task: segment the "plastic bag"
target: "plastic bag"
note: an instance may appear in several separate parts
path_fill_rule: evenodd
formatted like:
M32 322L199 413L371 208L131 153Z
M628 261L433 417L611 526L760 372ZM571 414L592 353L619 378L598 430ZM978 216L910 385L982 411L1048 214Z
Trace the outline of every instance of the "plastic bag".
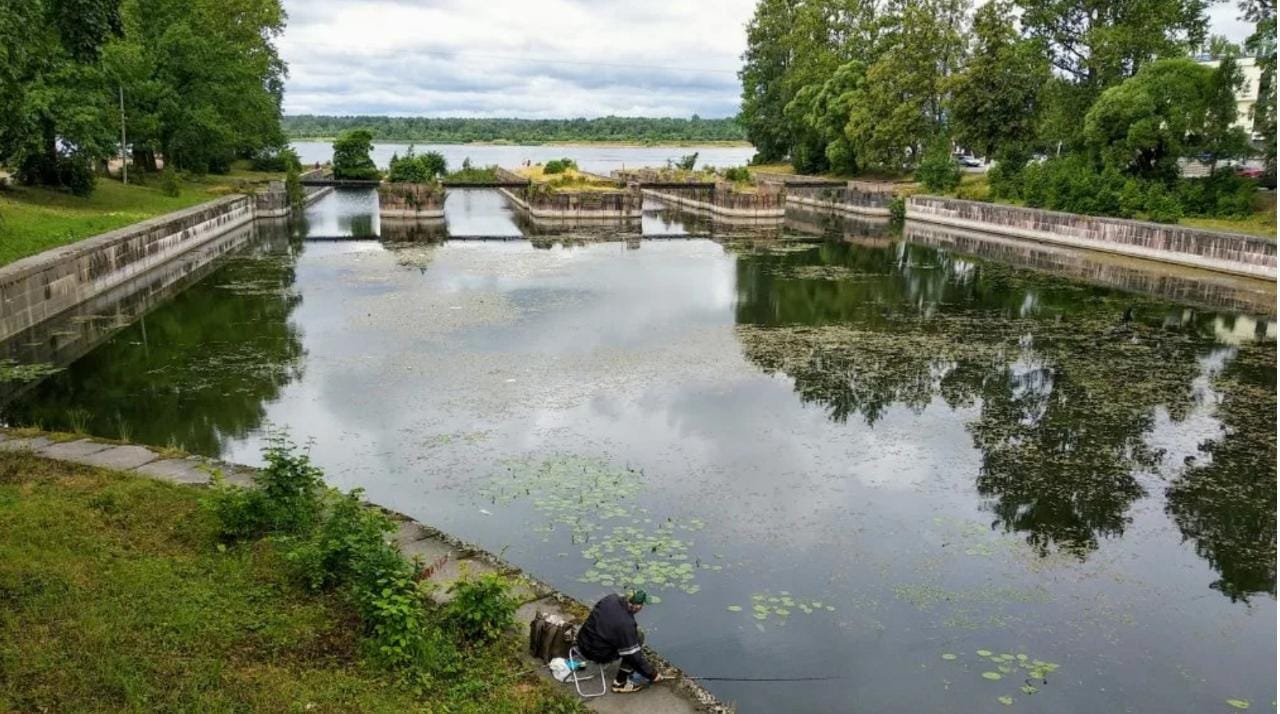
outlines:
M557 681L562 682L567 682L573 672L564 658L556 657L551 660L549 664L550 670Z

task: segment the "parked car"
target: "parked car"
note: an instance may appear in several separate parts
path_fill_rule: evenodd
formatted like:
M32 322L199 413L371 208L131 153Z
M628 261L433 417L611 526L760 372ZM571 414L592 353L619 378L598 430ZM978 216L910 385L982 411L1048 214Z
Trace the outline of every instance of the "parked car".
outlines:
M1236 175L1245 178L1259 178L1264 174L1263 168L1246 166L1241 166L1236 168Z
M963 155L958 158L959 163L963 166L973 168L982 166L981 160L971 155Z

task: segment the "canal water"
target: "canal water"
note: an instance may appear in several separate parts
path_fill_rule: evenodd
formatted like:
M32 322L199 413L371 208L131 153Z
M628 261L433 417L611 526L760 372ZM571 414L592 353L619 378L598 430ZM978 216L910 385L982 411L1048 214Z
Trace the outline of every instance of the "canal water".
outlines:
M1275 287L1023 245L988 258L982 239L908 226L905 235L876 222L798 214L771 232L726 228L650 203L640 231L684 239L611 241L595 236L499 241L391 240L371 193L339 191L309 208L300 223L256 225L239 250L124 320L108 305L3 350L12 356L107 320L51 377L7 394L6 422L85 431L256 464L268 427L288 428L339 488L365 488L369 498L482 545L585 601L631 585L657 596L640 617L651 643L694 676L741 678L818 677L821 681L708 683L743 712L1231 712L1230 699L1267 711L1275 698ZM523 228L495 192L451 194L446 233L513 237ZM307 240L307 236L381 236L383 240Z

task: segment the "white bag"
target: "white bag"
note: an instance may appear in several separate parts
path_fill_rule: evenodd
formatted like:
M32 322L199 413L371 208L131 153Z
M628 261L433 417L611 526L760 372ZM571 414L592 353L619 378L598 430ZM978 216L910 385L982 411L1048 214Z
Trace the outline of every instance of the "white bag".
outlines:
M550 670L557 681L562 682L568 682L572 672L568 664L564 658L557 657L551 660L549 664Z

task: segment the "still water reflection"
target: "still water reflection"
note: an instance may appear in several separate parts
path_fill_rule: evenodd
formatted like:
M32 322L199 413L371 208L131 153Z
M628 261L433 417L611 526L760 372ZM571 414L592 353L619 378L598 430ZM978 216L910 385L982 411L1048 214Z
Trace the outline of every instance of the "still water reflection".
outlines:
M721 683L715 691L747 711L997 711L1006 695L1026 711L1218 711L1229 697L1263 704L1275 697L1275 326L1270 316L1203 308L1103 286L1116 271L1071 267L1071 280L892 235L881 225L801 215L789 222L839 239L801 242L744 236L533 247L527 242L307 242L306 231L379 230L366 204L337 194L312 208L300 228L262 226L250 248L7 404L7 420L119 436L255 463L266 424L284 425L306 440L333 482L496 550L584 600L637 580L662 600L643 615L655 645L691 672L708 676L837 676L836 680L798 684ZM448 207L449 233L464 219L489 232L512 218L479 191ZM650 205L643 230L704 235L698 219ZM600 491L588 481L603 474L621 479L622 489Z

